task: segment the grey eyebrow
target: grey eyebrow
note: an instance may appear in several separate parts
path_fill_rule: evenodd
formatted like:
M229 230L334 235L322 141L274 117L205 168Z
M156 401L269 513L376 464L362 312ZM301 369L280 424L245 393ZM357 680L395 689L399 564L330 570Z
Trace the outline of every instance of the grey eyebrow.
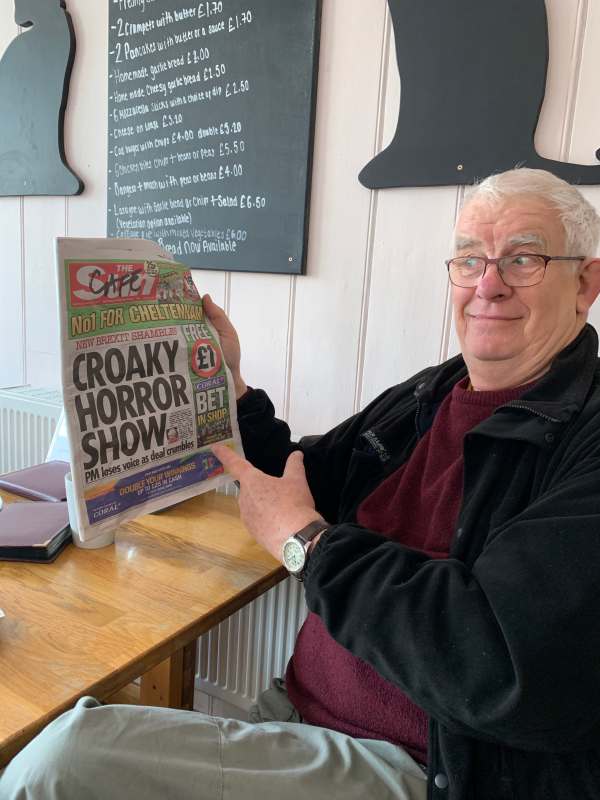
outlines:
M531 233L523 233L510 238L507 243L512 247L529 246L534 246L544 248L546 244L545 240L537 234Z
M514 236L507 240L507 245L511 248L525 246L532 246L544 248L546 244L545 240L537 234L525 232ZM461 250L475 249L483 246L482 241L477 239L458 235L455 240L454 247L456 251Z
M480 247L482 246L481 240L477 240L472 238L465 237L458 235L455 240L454 247L455 250L461 250Z

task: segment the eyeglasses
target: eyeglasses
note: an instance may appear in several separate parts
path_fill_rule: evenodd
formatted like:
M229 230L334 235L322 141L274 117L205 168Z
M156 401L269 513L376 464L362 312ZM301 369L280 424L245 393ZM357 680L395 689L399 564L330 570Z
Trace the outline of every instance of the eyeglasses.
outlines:
M452 258L446 261L450 281L455 286L465 288L474 287L485 274L488 265L495 264L502 280L508 287L524 287L533 286L542 282L549 261L584 261L586 257L550 256L538 254L524 253L517 254L496 258L489 258L470 255Z

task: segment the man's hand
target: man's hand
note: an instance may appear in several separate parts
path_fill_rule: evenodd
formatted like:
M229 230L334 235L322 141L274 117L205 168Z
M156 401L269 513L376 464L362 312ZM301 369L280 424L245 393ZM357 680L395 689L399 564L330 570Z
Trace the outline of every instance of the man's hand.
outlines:
M213 452L232 476L240 485L239 505L243 522L256 540L276 558L281 561L282 547L286 539L313 521L323 519L315 509L314 501L307 483L303 463L303 454L299 451L294 452L289 456L282 478L276 478L263 473L224 445L217 444L212 446Z
M204 311L219 335L223 357L232 374L236 392L236 399L240 398L246 392L248 388L240 373L241 351L239 338L233 325L225 313L212 299L208 293L202 297Z

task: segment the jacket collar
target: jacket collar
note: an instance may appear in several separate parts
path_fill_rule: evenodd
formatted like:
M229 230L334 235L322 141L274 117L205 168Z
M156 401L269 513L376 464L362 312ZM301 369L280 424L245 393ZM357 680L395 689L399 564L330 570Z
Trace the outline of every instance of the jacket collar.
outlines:
M568 422L573 415L581 411L590 392L598 366L598 336L592 325L586 324L576 339L557 355L549 371L537 382L533 388L522 397L520 402L528 406L533 410L554 418L563 423ZM519 400L512 403L518 404Z
M557 423L567 423L574 414L580 411L591 388L598 362L598 336L592 325L586 324L577 337L563 350L556 357L549 371L519 400L510 402L496 411L511 408L517 408L529 411L540 418L546 418ZM415 389L415 397L420 401L437 403L441 401L457 382L467 375L467 370L462 356L458 356L437 367L424 379L418 383Z
M520 399L503 405L490 417L477 426L472 432L497 438L526 441L549 451L555 447L567 422L581 410L590 391L598 365L598 337L594 328L587 324L573 342L557 355L549 371ZM394 409L370 429L362 434L372 451L377 453L381 465L394 462L393 454L405 447L407 414L414 419L415 435L420 437L429 428L441 403L457 382L468 374L464 359L459 355L436 367L432 367L416 379L414 391L417 406L411 403L400 417Z

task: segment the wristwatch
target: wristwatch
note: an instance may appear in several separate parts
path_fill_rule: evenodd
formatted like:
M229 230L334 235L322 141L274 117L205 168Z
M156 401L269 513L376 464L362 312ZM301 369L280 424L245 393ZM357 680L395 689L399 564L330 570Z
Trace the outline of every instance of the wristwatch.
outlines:
M284 542L282 550L282 556L283 564L290 573L300 581L304 580L303 579L308 560L308 553L312 540L321 533L327 530L330 526L322 520L315 520L290 537Z

